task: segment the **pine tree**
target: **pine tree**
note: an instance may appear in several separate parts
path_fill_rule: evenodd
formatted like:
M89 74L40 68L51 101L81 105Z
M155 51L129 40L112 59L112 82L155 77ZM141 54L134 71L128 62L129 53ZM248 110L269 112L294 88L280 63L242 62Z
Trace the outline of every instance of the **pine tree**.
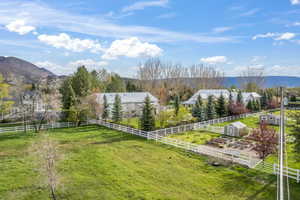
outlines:
M223 95L222 93L218 99L216 109L216 111L219 117L223 117L227 115L227 112L225 103L225 99Z
M241 90L240 89L237 95L237 104L244 104L243 98Z
M256 100L256 111L261 111L261 105L259 100Z
M264 90L262 97L261 98L261 108L264 109L266 108L268 104L268 99L267 94Z
M120 122L122 119L122 110L121 99L119 95L117 95L119 94L115 95L115 100L113 105L112 114L112 120L115 122Z
M254 105L252 100L249 100L246 107L249 111L253 111L254 109Z
M151 131L155 129L155 119L153 111L153 107L151 103L150 98L148 95L145 99L144 104L143 110L142 111L142 115L140 119L140 125L142 130L147 131Z
M201 96L200 94L197 98L197 99L194 106L193 105L192 112L192 116L196 118L197 118L198 121L204 121L206 119L205 114L205 112Z
M180 105L180 99L179 95L176 95L174 101L174 106L175 116L178 116Z
M216 117L215 106L214 100L212 95L211 94L208 98L208 101L206 107L206 116L208 120L214 119Z
M103 108L102 119L106 119L109 118L109 105L108 104L106 95L104 95L103 98Z
M85 97L90 94L91 90L91 85L92 87L91 80L91 76L87 70L84 66L78 68L76 73L74 74L72 82L72 86L76 95L76 96L81 97Z

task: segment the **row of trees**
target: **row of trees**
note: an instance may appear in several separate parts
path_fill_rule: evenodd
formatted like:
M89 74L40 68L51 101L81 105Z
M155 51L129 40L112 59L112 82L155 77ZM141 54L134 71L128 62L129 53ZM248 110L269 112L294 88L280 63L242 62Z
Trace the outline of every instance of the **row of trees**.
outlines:
M221 88L223 84L223 80L224 74L213 67L209 66L200 65L193 65L189 67L184 66L180 64L176 64L169 62L163 62L159 59L155 58L156 59L148 59L145 63L141 63L137 72L137 76L139 88L149 92L158 97L160 101L160 104L165 105L171 100L174 101L177 95L183 100L188 99L195 91L199 89L214 88Z

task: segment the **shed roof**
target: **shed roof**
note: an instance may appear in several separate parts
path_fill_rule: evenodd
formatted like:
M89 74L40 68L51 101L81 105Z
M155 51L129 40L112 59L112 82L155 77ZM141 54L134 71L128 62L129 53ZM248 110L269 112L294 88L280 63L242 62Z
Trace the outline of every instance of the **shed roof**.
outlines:
M120 96L122 104L123 103L143 103L146 97L149 96L152 103L158 103L158 99L148 92L130 92L130 93L125 92L123 93L97 93L97 100L98 102L102 102L105 94L108 104L113 104L115 100L115 96L118 95Z
M239 121L235 122L234 122L228 125L233 126L237 128L246 128L247 126L243 123Z

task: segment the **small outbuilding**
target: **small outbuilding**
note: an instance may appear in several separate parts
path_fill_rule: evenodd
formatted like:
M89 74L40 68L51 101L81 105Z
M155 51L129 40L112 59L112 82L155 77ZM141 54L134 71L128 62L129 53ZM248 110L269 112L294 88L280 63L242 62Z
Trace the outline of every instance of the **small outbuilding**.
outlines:
M260 121L261 125L263 123L271 125L279 125L280 123L280 116L269 114L263 114L265 115L260 115Z
M239 120L238 122L234 122L224 127L224 134L229 136L240 137L246 135L248 132L247 126L241 122Z

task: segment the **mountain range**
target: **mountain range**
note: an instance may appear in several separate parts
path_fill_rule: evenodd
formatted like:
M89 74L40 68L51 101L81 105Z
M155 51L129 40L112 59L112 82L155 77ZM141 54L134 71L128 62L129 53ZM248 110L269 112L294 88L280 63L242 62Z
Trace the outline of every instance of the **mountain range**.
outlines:
M14 57L8 57L0 56L0 72L4 77L7 82L13 83L16 81L21 81L24 83L32 83L41 79L41 78L54 77L58 77L53 73L44 68L39 67L27 61ZM300 87L300 77L282 76L265 76L265 87L274 87L278 86L291 87ZM227 88L233 85L239 86L239 77L224 77L224 84Z

